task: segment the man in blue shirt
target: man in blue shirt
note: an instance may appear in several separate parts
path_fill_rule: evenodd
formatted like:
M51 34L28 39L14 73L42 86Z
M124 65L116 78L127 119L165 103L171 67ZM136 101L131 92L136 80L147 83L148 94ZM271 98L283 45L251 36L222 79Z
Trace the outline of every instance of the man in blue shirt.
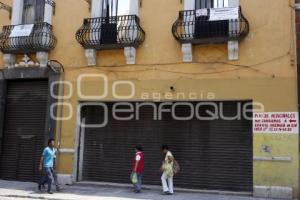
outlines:
M44 174L38 184L38 188L41 192L41 186L45 184L46 183L48 184L48 188L47 192L50 194L52 194L51 189L52 182L52 178L53 178L56 186L57 191L58 190L60 189L57 180L57 176L55 171L54 170L54 160L56 157L56 150L54 147L55 143L54 139L49 139L48 141L48 145L43 151L43 153L41 157L39 169L41 172L44 168Z

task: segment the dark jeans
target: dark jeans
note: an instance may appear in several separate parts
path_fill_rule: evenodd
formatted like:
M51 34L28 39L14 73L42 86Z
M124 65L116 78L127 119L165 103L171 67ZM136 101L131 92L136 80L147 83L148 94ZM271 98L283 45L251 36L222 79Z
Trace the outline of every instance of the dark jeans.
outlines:
M134 185L134 189L137 191L141 191L142 187L142 180L143 174L141 174L137 173L138 182L135 184Z
M43 174L39 183L41 185L43 185L47 183L48 187L48 190L46 191L50 192L51 190L51 188L53 180L54 178L54 182L57 188L59 187L57 179L57 175L54 169L52 168L54 167L44 167Z

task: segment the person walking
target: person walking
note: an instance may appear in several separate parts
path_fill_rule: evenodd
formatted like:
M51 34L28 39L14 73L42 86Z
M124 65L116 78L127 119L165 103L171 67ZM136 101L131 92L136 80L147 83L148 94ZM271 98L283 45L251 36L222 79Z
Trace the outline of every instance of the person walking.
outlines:
M161 169L161 170L163 173L161 177L162 184L163 190L163 194L168 195L172 195L174 194L173 185L173 178L174 174L173 170L174 158L172 154L167 145L163 145L161 151L165 154L165 158L162 164Z
M133 162L132 176L135 175L137 176L137 183L134 183L134 192L136 193L140 193L142 189L142 181L144 169L144 156L143 149L141 145L137 145L135 148L135 152L136 152Z
M39 180L38 187L39 191L41 191L41 188L46 182L48 186L47 191L49 194L53 194L51 190L53 179L56 186L56 190L59 191L60 189L57 179L57 175L54 169L54 159L56 158L56 154L55 141L54 139L49 139L48 141L48 145L43 151L40 161L39 170L42 171L43 171L43 177L42 175L40 182Z

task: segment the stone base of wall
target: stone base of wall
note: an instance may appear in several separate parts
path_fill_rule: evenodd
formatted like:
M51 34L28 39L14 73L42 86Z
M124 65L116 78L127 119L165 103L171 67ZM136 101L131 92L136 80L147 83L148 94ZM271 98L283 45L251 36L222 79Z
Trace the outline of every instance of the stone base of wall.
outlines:
M284 199L293 199L293 189L290 187L271 186L254 186L253 196L256 197L263 198L267 198Z
M58 181L60 185L72 185L74 182L73 176L70 174L60 174L56 175L58 176Z

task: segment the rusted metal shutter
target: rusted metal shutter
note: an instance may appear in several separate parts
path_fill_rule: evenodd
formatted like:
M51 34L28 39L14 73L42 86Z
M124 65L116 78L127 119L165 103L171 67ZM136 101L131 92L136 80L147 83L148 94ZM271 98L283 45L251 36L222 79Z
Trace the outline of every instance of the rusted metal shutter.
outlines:
M144 184L160 185L160 174L159 169L164 158L160 150L162 144L166 144L170 146L171 150L181 166L181 172L175 178L175 186L185 188L251 192L253 187L252 178L252 121L244 119L227 121L219 119L209 121L194 119L187 121L182 121L174 120L170 113L163 113L161 121L157 120L153 120L153 109L151 106L140 109L140 120L122 121L112 119L111 111L113 103L107 103L109 109L108 124L102 128L86 128L84 135L83 174L83 180L88 181L117 182L115 183L129 183L129 176L131 171L134 154L134 146L141 143L144 147L145 159ZM83 110L83 114L88 124L102 123L104 119L103 114L103 109L95 106L89 106ZM225 116L234 116L237 112L238 108L237 103L243 104L247 102L226 101L228 102L216 102L219 108L223 104L224 109L222 109ZM190 110L185 106L179 107L175 110L178 116L189 116ZM206 115L205 109L212 109L205 106L198 110L202 117ZM124 113L124 117L130 115ZM193 102L194 105L198 102Z
M39 160L45 141L45 123L47 107L48 91L48 80L30 80L28 81L8 81L7 88L7 94L5 118L2 146L2 151L0 167L0 179L26 181L36 181L39 175L38 168Z

